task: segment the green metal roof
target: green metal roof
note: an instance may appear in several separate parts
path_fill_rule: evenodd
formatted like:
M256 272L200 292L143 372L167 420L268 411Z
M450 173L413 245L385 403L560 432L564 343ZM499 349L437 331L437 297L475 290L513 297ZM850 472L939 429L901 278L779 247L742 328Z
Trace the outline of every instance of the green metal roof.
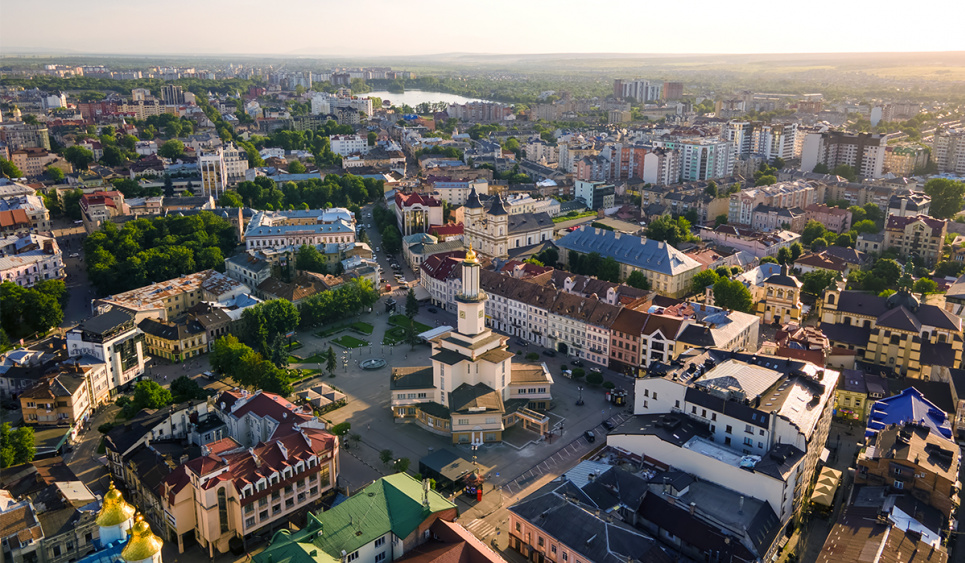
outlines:
M428 510L422 506L422 483L404 472L379 479L329 511L309 515L309 521L305 528L295 533L281 531L275 534L270 546L253 558L255 563L330 563L338 561L342 552L351 553L389 532L400 538L406 538L432 514L454 508L454 504L431 489L428 493Z

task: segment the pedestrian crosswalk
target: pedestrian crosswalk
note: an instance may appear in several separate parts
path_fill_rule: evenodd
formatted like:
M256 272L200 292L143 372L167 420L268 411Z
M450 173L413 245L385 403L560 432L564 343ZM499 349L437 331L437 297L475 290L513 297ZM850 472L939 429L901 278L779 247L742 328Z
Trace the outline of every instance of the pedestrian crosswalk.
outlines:
M466 527L466 529L473 533L478 539L483 539L492 534L496 531L495 526L481 519L473 519Z

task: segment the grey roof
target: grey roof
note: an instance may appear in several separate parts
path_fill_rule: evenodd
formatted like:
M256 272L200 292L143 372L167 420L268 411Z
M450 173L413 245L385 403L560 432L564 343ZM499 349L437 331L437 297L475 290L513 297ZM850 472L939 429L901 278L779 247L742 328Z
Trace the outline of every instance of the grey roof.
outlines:
M623 234L608 230L582 227L555 241L558 247L565 250L571 250L584 254L598 252L603 258L612 257L618 262L642 269L673 276L691 270L701 268L699 263L666 243Z
M390 389L424 389L433 387L433 372L431 367L400 367L398 368L393 368Z
M487 412L504 412L504 405L498 392L484 384L469 385L464 383L452 391L449 395L450 409L454 412L476 413Z
M267 269L270 270L271 266L266 260L263 260L246 253L240 253L226 259L227 261L244 268L255 272L259 272Z
M488 214L493 215L509 215L505 208L503 204L502 197L497 193L493 201L492 205L488 211Z
M109 311L93 317L82 323L79 328L85 331L97 334L105 334L119 327L125 323L133 321L134 317L132 314L120 308L112 307Z
M530 231L535 231L547 227L552 227L554 222L547 212L540 212L538 213L524 213L512 215L508 218L508 232L511 234L522 233Z
M465 207L470 209L481 208L482 206L477 193L473 184L465 206Z

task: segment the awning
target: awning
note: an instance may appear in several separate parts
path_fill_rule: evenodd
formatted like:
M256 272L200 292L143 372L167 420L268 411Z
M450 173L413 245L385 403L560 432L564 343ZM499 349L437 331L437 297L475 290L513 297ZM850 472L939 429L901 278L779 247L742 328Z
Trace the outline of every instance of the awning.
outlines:
M825 466L821 471L811 497L811 503L831 507L833 503L835 493L840 481L842 474L841 472Z

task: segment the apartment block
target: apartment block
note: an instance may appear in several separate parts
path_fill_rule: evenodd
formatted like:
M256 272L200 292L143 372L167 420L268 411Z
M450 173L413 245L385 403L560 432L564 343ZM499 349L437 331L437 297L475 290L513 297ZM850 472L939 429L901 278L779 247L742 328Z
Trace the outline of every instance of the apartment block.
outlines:
M947 231L947 221L933 218L926 215L909 216L889 215L886 222L884 232L885 238L884 242L885 248L895 248L902 256L915 256L923 259L926 264L933 266L941 260Z
M949 173L965 177L965 129L950 129L936 132L933 138L932 147L932 158L935 162L940 173Z
M824 164L831 170L840 165L849 165L862 178L879 178L883 175L886 150L888 136L868 133L851 133L840 131L827 131L829 132L807 134L801 154L801 171L811 172L817 164Z

